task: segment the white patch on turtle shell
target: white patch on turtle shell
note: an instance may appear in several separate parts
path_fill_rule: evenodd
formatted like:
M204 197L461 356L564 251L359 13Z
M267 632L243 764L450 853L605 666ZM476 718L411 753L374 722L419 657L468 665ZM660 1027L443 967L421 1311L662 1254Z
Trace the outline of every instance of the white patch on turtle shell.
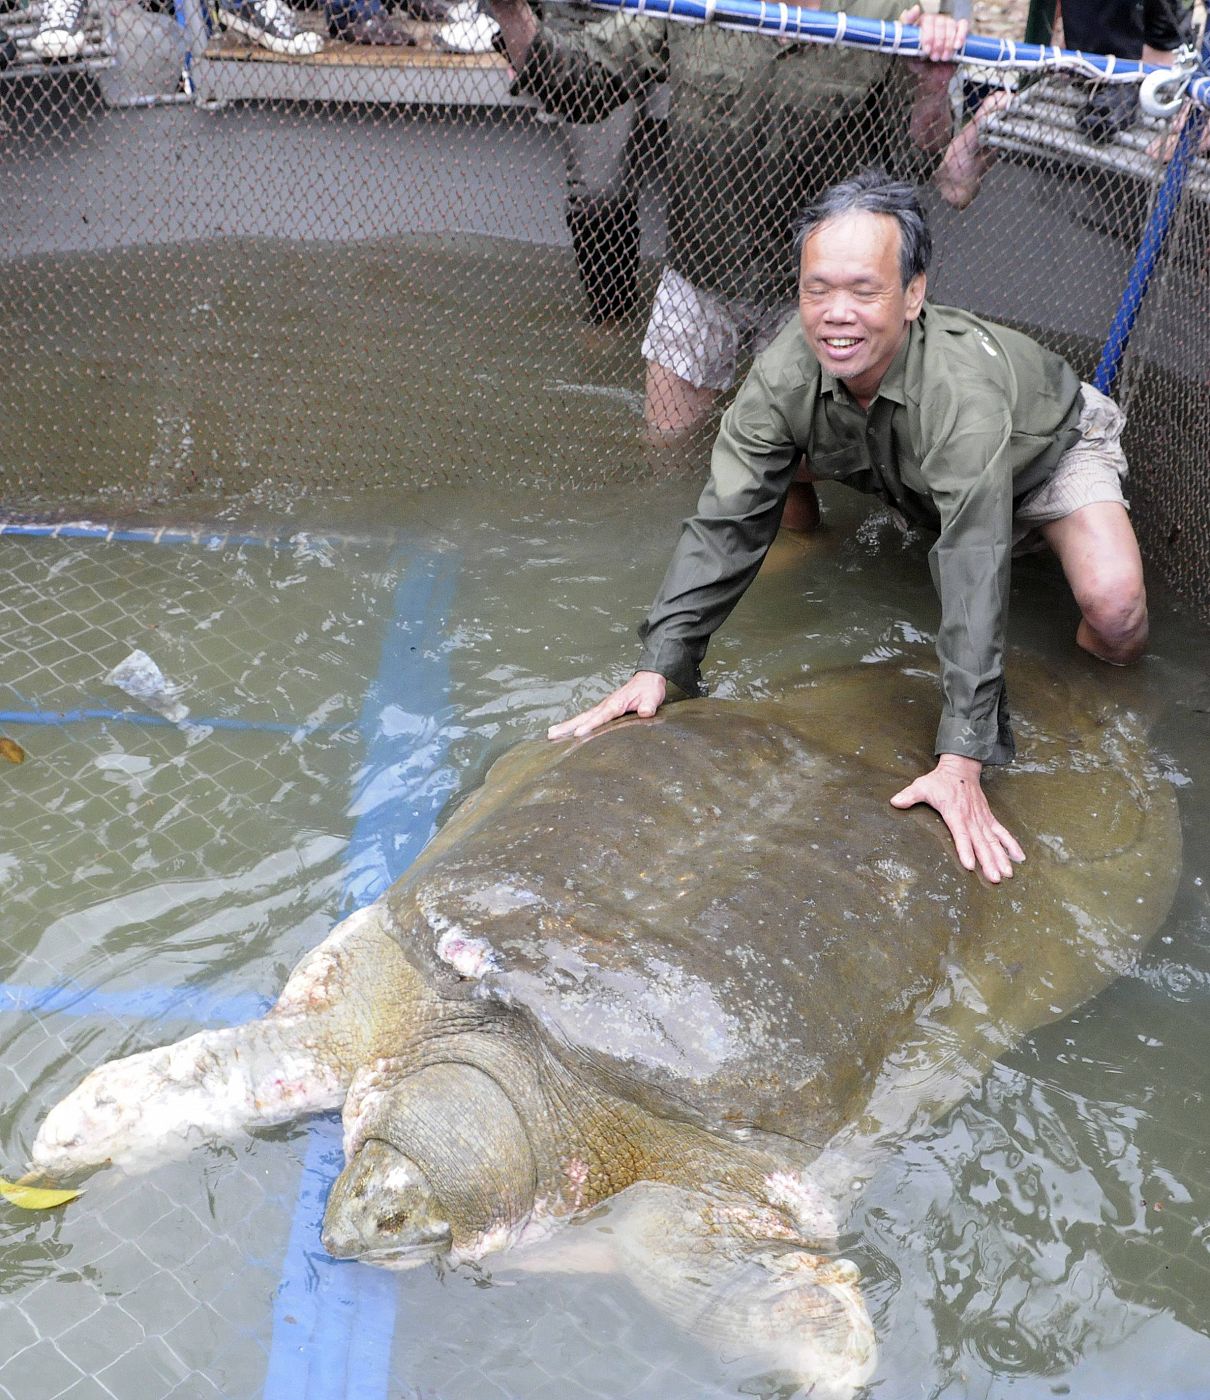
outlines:
M495 953L486 939L472 935L461 925L441 914L423 895L419 901L421 911L432 932L437 935L434 947L439 960L448 964L461 977L480 981L487 973L496 969L498 965Z
M478 888L466 893L466 902L471 906L478 909L488 917L499 918L521 908L527 908L542 902L539 896L530 890L521 889L503 882L498 882L492 885Z
M544 966L536 973L513 967L492 977L492 992L529 1008L547 1026L579 1046L624 1062L639 1062L694 1080L708 1080L746 1046L749 1033L735 1017L728 1015L710 983L663 959L651 958L632 969L604 967L574 949L552 941L543 946Z

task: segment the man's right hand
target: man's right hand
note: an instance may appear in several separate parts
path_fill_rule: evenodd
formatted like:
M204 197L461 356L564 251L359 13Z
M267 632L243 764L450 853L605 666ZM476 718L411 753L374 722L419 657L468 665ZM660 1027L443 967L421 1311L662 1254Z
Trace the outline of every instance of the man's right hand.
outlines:
M553 740L569 737L584 737L611 721L628 713L635 713L642 717L652 717L664 701L667 691L667 681L662 674L649 671L638 671L623 685L593 707L572 718L549 728L547 738Z
M905 809L922 802L932 806L943 818L952 836L959 860L965 869L972 871L978 868L989 882L996 884L1013 875L1014 862L1025 860L1025 853L1016 839L994 816L980 782L982 764L977 760L954 754L939 754L936 767L891 797L892 806Z

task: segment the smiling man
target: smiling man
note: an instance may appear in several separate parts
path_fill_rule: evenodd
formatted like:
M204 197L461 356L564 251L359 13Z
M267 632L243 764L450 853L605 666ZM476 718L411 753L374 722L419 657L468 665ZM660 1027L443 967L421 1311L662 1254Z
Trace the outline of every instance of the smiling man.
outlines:
M654 715L671 685L695 695L707 642L751 583L775 534L800 454L814 479L836 480L881 499L902 519L937 534L929 561L942 606L938 638L942 699L934 767L889 800L898 807L929 803L946 821L963 865L998 883L1025 856L1017 840L993 815L979 780L984 763L1008 763L1014 754L1003 671L1012 548L1036 531L1058 555L1082 615L1075 639L1088 652L1119 665L1138 659L1147 639L1147 611L1140 556L1121 487L1127 468L1119 443L1124 417L1113 402L1078 378L1067 362L1020 333L925 299L931 236L915 189L874 170L827 190L800 221L799 314L757 360L722 422L696 515L687 519L658 597L639 633L645 645L636 674L597 706L549 730L549 737L582 736L622 714Z

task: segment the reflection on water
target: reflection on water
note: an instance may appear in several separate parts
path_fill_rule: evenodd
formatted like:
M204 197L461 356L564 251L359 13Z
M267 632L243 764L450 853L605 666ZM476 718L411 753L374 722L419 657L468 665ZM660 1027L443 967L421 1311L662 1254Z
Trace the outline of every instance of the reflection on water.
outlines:
M287 549L0 540L0 598L7 620L3 731L22 742L27 762L4 768L6 821L0 856L5 918L0 937L0 1175L18 1172L40 1113L97 1060L241 1017L274 995L295 959L324 935L347 897L350 837L404 807L419 822L478 779L500 751L604 693L634 662L635 633L695 488L685 479L554 494L496 484L408 493L375 478L356 499L293 506L285 527L313 532ZM1141 968L1071 1017L1038 1031L996 1067L980 1093L901 1148L852 1204L843 1245L864 1267L882 1351L873 1393L881 1399L1076 1396L1099 1400L1203 1394L1210 1363L1210 1171L1205 1089L1210 1043L1209 847L1210 637L1161 603L1147 665L1112 686L1148 717L1183 808L1186 862L1174 912ZM41 1218L0 1209L0 1395L246 1396L374 1394L454 1400L786 1394L784 1386L665 1330L624 1281L587 1274L548 1277L496 1268L383 1275L357 1267L323 1270L316 1231L291 1238L300 1183L331 1181L339 1165L338 1136L294 1125L132 1178L100 1172L77 1205ZM807 545L787 540L711 648L710 675L720 697L766 695L806 669L893 654L937 624L923 541L908 539L837 492L827 497L827 529ZM554 344L541 380L560 396L560 434L590 456L593 436L635 422L632 398L599 391L589 364L572 373ZM126 703L102 678L136 646L181 685L201 735L112 715ZM1013 636L1049 656L1067 655L1075 619L1054 566L1033 558L1017 569ZM219 414L221 378L189 381ZM434 561L454 580L448 605L433 591ZM291 1383L301 1356L313 1367L313 1390ZM440 423L428 423L434 458L442 454ZM284 1259L302 1261L283 1292Z

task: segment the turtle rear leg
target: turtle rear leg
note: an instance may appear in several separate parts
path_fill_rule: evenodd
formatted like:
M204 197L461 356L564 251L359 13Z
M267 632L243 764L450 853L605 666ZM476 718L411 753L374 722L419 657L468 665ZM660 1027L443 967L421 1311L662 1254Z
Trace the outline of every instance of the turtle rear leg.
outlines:
M812 1252L788 1228L770 1237L768 1213L746 1200L645 1181L628 1189L599 1211L571 1225L549 1242L521 1251L510 1263L528 1270L579 1272L603 1268L607 1260L624 1273L652 1306L712 1350L729 1358L749 1358L763 1370L790 1374L803 1391L820 1400L849 1400L869 1378L877 1358L873 1329L859 1286L859 1272L850 1261Z
M181 1153L199 1141L228 1139L248 1128L287 1121L302 1114L339 1107L355 1069L368 1058L395 1048L420 1015L419 979L407 965L394 939L381 926L379 908L374 904L348 917L296 965L275 1007L262 1018L240 1026L201 1032L181 1041L110 1062L91 1072L72 1093L51 1109L38 1132L32 1151L34 1169L56 1179L111 1162L137 1168Z

